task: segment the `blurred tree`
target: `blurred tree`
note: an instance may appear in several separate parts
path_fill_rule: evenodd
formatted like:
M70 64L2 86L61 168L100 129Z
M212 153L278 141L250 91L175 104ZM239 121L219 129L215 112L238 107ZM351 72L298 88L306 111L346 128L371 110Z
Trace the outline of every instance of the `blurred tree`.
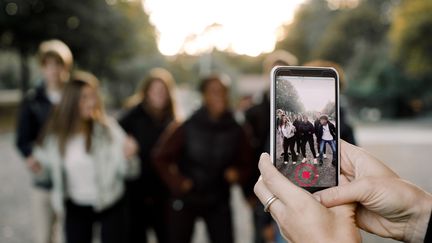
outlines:
M380 43L385 35L388 23L381 20L381 13L379 9L364 1L361 5L353 9L345 10L340 12L329 25L320 40L318 44L313 51L312 56L316 58L331 60L343 64L348 64L352 57L356 56L356 51L362 52L370 50L369 48L377 43Z
M275 104L276 105L276 109L283 109L281 110L297 113L303 112L305 111L304 106L301 102L299 97L298 92L295 88L290 82L282 81L277 81L277 87L278 85Z
M56 38L62 40L71 47L76 62L78 66L91 71L101 77L118 81L118 74L117 65L133 56L157 53L154 31L150 25L147 16L143 10L140 1L92 0L77 0L73 1L63 0L33 0L29 1L19 0L0 0L0 47L17 50L21 54L23 89L27 88L28 77L27 56L34 54L40 42L47 39Z
M276 44L276 49L283 49L287 50L293 54L298 58L300 63L303 63L311 59L311 53L324 34L328 25L333 19L335 15L337 15L338 11L332 11L329 9L326 1L318 0L310 0L301 6L297 12L292 23L286 26L285 29L286 37Z
M396 63L400 65L407 74L420 79L424 79L432 75L432 1L428 0L404 0L395 12L394 21L391 27L390 36L392 44L391 51L393 57Z
M324 114L328 115L328 116L333 118L334 120L335 116L335 103L333 102L328 102L321 112Z

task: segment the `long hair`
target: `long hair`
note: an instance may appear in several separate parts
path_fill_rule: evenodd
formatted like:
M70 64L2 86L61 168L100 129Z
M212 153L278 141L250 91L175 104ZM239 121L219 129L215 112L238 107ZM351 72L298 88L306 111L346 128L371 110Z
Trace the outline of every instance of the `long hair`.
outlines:
M150 71L147 77L140 82L134 95L128 98L125 103L125 107L128 108L139 104L140 103L149 104L148 98L148 92L151 86L155 82L161 82L165 87L167 91L168 95L168 101L162 115L165 117L170 118L175 120L177 116L176 112L174 94L173 96L175 81L173 77L170 72L165 69L161 68L154 68L150 70Z
M83 88L90 87L94 89L97 95L97 102L91 118L84 123L84 131L86 151L89 152L92 144L92 134L95 123L98 123L106 127L106 118L102 102L98 90L99 82L97 78L91 74L86 72L75 72L72 77L72 78L66 85L63 91L62 98L58 106L54 110L46 126L39 139L39 143L42 143L46 136L51 135L55 136L58 140L59 150L60 154L64 156L67 143L70 138L76 133L81 121L81 118L79 104Z

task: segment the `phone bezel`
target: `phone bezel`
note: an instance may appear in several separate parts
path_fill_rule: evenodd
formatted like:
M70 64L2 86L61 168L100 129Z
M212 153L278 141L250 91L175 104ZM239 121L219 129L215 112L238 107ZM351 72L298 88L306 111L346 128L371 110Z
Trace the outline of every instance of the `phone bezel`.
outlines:
M337 122L336 126L337 130L337 168L336 185L339 185L340 178L340 115L339 92L339 77L337 72L334 68L326 67L314 67L292 66L277 66L272 69L271 74L270 102L271 106L270 131L270 156L274 165L275 165L275 145L276 141L275 130L276 121L275 116L275 102L276 76L314 77L330 77L335 79L335 92L336 118ZM312 193L318 191L323 190L330 187L301 187L304 189Z

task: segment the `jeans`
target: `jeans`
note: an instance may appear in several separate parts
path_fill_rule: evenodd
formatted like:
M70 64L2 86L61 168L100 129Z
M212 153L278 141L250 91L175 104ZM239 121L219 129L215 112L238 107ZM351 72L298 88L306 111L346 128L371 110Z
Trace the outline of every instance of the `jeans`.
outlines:
M321 140L320 145L320 158L322 161L323 157L323 152L326 144L328 143L330 146L332 150L332 161L335 161L336 159L336 141L334 140Z

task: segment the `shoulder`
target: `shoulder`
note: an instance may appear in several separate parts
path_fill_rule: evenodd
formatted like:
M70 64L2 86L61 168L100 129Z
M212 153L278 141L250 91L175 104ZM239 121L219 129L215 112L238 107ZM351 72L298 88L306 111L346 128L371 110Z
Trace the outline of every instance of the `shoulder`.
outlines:
M138 117L144 115L145 113L141 106L141 104L139 104L129 109L125 110L122 111L120 117L120 122L131 120L133 120Z
M98 122L94 124L94 136L97 138L105 139L107 136L114 140L119 139L125 137L125 133L123 129L119 124L115 118L108 116L107 115L102 124Z

